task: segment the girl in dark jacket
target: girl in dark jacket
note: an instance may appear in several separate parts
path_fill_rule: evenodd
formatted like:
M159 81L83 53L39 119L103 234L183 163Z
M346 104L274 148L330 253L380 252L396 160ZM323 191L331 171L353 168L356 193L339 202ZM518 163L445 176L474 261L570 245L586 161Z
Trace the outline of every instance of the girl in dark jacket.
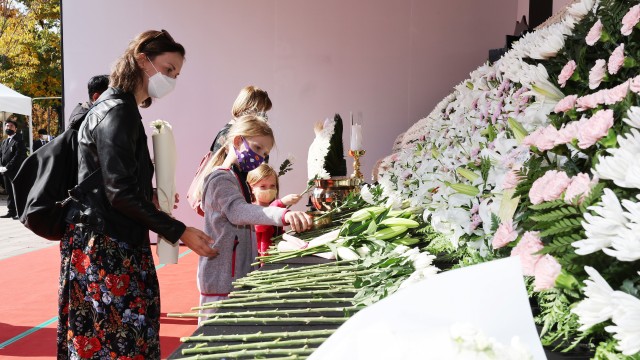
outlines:
M87 115L79 130L78 164L78 181L81 182L96 172L102 177L94 191L88 191L83 201L87 209L82 217L76 219L61 242L61 270L59 296L58 359L76 358L91 359L119 358L144 359L160 359L159 332L160 302L158 281L150 247L148 231L154 231L173 243L180 239L198 255L212 257L217 255L217 250L210 247L213 242L206 234L181 222L158 210L152 201L152 185L153 167L138 106L148 107L154 98L161 98L172 90L183 65L185 50L165 31L145 31L136 37L114 66L110 79L110 88L101 95Z

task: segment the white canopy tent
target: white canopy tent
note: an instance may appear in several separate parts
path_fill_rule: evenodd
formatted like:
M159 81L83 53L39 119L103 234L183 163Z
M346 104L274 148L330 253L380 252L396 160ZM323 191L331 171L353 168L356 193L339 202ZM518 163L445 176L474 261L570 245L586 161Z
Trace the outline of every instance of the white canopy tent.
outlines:
M0 83L0 114L2 114L2 121L6 120L5 113L15 113L28 116L29 120L29 148L32 149L33 140L32 135L32 99L15 91Z

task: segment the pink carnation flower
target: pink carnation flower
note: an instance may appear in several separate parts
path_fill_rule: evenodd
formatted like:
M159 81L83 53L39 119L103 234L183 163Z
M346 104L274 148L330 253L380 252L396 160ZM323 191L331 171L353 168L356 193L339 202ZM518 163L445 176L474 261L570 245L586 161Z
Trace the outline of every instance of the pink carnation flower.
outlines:
M513 169L507 173L504 179L502 187L506 190L514 189L518 184L520 182L520 178L517 174L517 170Z
M611 74L616 74L622 66L625 58L624 53L624 43L621 43L612 53L608 61L608 72Z
M598 88L604 77L606 73L605 69L606 67L606 61L602 59L598 59L595 64L592 68L589 73L589 88L593 90L594 89Z
M560 198L561 194L564 192L571 181L565 172L553 170L550 170L534 182L529 192L529 197L532 204L539 204L545 201L552 201Z
M544 151L552 149L555 145L556 140L558 135L558 132L552 124L548 126L537 130L527 136L523 141L524 145L532 146L536 146L540 150Z
M581 97L576 100L576 106L578 111L582 111L595 108L599 105L604 103L603 93L601 91Z
M516 246L512 249L511 256L520 256L523 269L523 274L529 276L533 276L534 274L536 264L541 257L541 255L535 254L543 248L543 245L538 236L538 232L529 231L525 233Z
M631 7L627 13L623 18L621 22L622 22L621 33L626 36L630 35L633 29L640 20L640 5L636 5Z
M535 265L534 274L535 277L534 282L534 291L540 291L550 289L555 286L555 282L557 278L561 272L561 266L556 259L552 256L547 254L543 256L539 259Z
M587 45L592 46L600 39L602 32L603 25L600 20L599 18L598 20L592 27L589 31L585 39L587 44Z
M570 143L573 139L577 139L578 135L578 130L580 125L580 121L574 121L564 125L558 132L557 145Z
M629 90L634 91L632 92L639 93L640 95L640 75L639 75L635 77L631 79L630 78Z
M585 196L588 196L593 186L597 183L597 179L591 180L588 174L580 173L572 178L569 186L567 187L564 198L566 203L571 204L577 196L579 205L584 200Z
M566 84L566 82L570 79L574 72L576 68L576 64L574 60L570 60L563 68L558 78L558 83L562 89Z
M628 92L630 85L630 81L625 81L625 82L611 89L609 89L603 92L603 103L608 105L612 105L624 100Z
M595 144L597 141L606 136L609 130L613 125L613 111L609 109L598 111L593 117L586 121L580 128L578 132L578 145L581 149L585 149Z
M494 249L502 248L503 247L517 238L518 234L514 229L512 220L501 223L496 232L494 236L492 241L492 245Z
M575 105L578 98L577 95L569 95L560 100L556 105L554 109L555 114L556 113L565 112L572 109Z

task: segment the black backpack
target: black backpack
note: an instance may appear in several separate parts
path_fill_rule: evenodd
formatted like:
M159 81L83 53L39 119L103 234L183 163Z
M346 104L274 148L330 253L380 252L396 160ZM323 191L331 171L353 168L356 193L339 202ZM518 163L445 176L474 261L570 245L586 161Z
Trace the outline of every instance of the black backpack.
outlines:
M97 169L79 184L77 183L78 173L78 130L87 113L77 120L59 136L55 138L46 145L33 152L22 164L17 174L12 180L17 213L22 224L37 235L50 240L60 240L64 235L69 219L77 219L86 210L78 199L83 194L102 183L101 170ZM99 100L118 98L114 94Z
M77 129L68 129L45 146L37 150L24 161L17 174L12 181L17 212L21 223L37 235L50 240L60 240L64 235L67 223L65 219L73 203L69 192L76 187L98 182L99 173L86 179L79 185L77 183L78 170L77 155ZM88 181L91 177L93 181Z

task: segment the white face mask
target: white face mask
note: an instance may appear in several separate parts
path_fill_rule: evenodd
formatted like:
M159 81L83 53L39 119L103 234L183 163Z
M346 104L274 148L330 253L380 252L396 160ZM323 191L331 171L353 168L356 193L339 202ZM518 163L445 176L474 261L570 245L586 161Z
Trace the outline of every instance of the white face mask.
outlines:
M257 200L262 203L269 203L275 200L277 194L277 190L273 189L269 189L267 190L254 190L254 196L255 194Z
M149 77L148 88L148 93L150 97L157 98L161 98L165 96L172 91L173 91L176 85L176 79L175 79L163 74L157 70L151 61L147 58L156 72L157 73Z

